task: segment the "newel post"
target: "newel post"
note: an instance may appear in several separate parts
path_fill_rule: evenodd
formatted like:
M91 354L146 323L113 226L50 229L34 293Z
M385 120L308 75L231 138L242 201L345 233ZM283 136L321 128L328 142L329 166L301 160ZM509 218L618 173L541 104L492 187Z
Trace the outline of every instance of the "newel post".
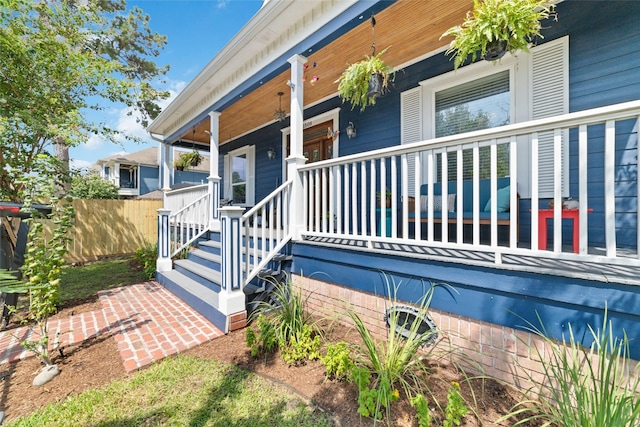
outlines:
M245 208L233 206L228 206L220 209L221 239L221 290L219 294L219 303L218 307L221 313L227 317L225 334L234 328L234 322L237 323L234 319L246 319L246 313L245 296L243 291L242 250L241 218Z
M307 61L306 57L299 55L295 55L288 60L291 65L291 78L289 85L291 89L290 138L290 154L287 160L287 173L288 179L292 180L292 186L289 210L290 214L289 219L293 240L299 240L304 226L304 208L303 203L304 197L303 193L304 191L301 177L298 168L306 163L306 159L303 155L303 135L304 87L303 83L304 65Z
M156 271L161 272L171 271L172 267L172 261L170 255L170 233L169 216L172 210L166 209L158 209L158 257L156 263Z

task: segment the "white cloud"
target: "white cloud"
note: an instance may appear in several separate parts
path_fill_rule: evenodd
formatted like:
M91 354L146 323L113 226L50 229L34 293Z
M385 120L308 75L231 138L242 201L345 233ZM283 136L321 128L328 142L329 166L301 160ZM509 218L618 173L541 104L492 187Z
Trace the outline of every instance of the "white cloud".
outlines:
M226 8L227 5L229 1L227 0L217 0L216 5L218 9L222 9Z
M103 139L100 135L92 134L90 137L82 146L88 150L94 151L102 148L104 144L104 140Z
M83 160L71 160L70 163L70 168L73 169L89 169L93 165L91 162Z

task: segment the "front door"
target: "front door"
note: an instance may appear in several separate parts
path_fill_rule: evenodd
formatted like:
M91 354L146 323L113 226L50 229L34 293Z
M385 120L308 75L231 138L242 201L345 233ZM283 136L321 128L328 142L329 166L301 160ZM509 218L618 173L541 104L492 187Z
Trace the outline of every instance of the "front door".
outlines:
M328 121L318 125L305 129L303 135L303 156L307 159L307 163L311 163L323 160L331 159L333 156L333 138L328 135L328 129L332 127L332 121ZM289 154L290 148L290 136L287 136L287 155Z

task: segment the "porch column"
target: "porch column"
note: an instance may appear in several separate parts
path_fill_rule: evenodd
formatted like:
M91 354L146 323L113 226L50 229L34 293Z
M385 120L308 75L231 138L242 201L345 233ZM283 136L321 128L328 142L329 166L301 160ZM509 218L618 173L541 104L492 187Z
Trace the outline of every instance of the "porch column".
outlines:
M164 191L169 191L171 186L173 166L173 150L171 145L162 143L159 143L160 161L159 163L160 167L160 188Z
M158 209L158 257L156 263L156 271L162 272L171 271L172 269L172 261L170 255L169 232L170 228L169 223L169 216L171 212L169 209Z
M291 89L290 126L291 130L290 137L290 153L287 159L287 178L293 181L290 201L289 212L290 229L294 240L299 240L301 236L301 231L304 225L303 187L298 168L305 164L306 160L303 156L303 117L304 105L303 97L304 93L303 78L303 66L308 61L306 57L299 55L295 55L288 60L291 65L291 79L289 82Z
M211 200L211 217L209 221L209 231L220 231L220 215L219 211L220 191L220 183L221 179L219 175L219 116L222 114L214 111L209 113L210 121L210 174L208 177L208 189Z
M230 328L230 319L234 314L243 313L246 315L245 296L242 287L242 247L241 218L244 211L244 207L227 206L220 209L221 239L221 290L219 294L219 303L218 307L221 313L227 317L226 330L223 332L227 333Z

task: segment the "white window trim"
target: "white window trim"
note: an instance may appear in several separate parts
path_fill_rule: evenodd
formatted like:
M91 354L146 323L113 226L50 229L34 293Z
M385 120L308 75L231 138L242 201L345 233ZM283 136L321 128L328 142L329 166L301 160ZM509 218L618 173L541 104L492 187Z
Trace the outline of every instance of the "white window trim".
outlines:
M521 52L516 56L508 53L496 63L485 61L480 61L447 73L419 82L422 88L423 104L422 114L423 132L423 140L429 140L435 138L435 94L439 91L509 69L510 83L510 119L511 123L525 122L533 119L532 107L533 97L531 86L533 79L533 63L531 54ZM529 161L530 155L530 145L527 137L519 137L518 164L518 191L522 198L531 198L530 167ZM566 75L564 91L565 107L565 113L568 113L568 36L540 45L541 50L557 44L564 44L565 52L563 71ZM563 160L567 166L564 170L568 170L568 139L565 135L564 141L567 145L564 150L565 156ZM568 172L563 177L563 194L567 192L569 187ZM426 177L422 176L422 181L426 182ZM538 48L533 47L532 51Z
M238 204L238 206L253 206L255 203L255 145L248 145L231 151L224 156L224 198L229 199L233 199L233 193L231 184L232 174L231 160L235 157L245 156L247 169L245 203L243 204Z
M516 57L507 53L497 65L487 61L480 61L457 70L437 76L419 83L423 90L423 105L427 107L423 109L423 135L426 140L435 138L435 94L440 91L507 70L509 70L510 86L510 123L529 120L528 103L519 104L515 103L529 97L528 75L528 55L523 55Z
M341 108L338 107L303 121L303 130L327 121L332 121L332 127L334 130L339 129L339 115ZM285 128L281 129L282 135L281 146L282 144L282 153L286 153L287 145L287 137L291 134L291 130L290 126ZM338 157L339 151L340 135L339 133L333 142L333 149L334 157ZM282 156L282 182L287 181L287 165L285 156Z

